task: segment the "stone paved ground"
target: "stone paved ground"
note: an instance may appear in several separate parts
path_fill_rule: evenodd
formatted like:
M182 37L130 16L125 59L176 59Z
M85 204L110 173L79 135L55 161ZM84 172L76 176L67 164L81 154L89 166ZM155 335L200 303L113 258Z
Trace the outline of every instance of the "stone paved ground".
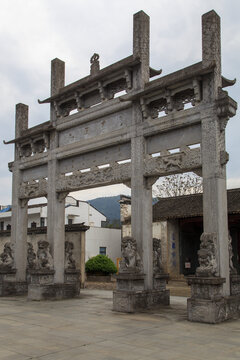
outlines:
M32 359L47 360L120 360L124 359L131 360L200 360L204 359L231 360L240 358L240 320L231 321L216 325L201 324L188 322L186 318L186 298L180 297L171 297L171 307L160 307L156 310L133 314L125 314L112 312L112 292L104 290L94 290L84 289L81 294L80 299L50 302L28 302L25 297L13 298L0 298L0 360L28 360Z

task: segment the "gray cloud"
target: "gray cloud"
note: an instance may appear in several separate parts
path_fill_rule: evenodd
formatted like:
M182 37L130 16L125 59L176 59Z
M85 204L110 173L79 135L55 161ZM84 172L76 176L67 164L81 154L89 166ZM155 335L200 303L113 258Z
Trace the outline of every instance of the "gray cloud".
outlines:
M1 48L0 69L1 112L0 117L1 130L0 143L0 152L1 156L0 173L1 184L0 191L0 203L9 203L11 198L11 175L8 171L7 163L13 159L13 150L11 145L6 146L2 145L2 140L14 138L14 121L15 103L22 102L28 104L30 108L30 126L49 120L49 106L37 104L37 98L44 98L49 95L50 63L51 59L58 57L66 62L66 83L71 82L89 74L89 59L94 52L100 52L101 67L106 66L132 53L132 15L139 10L144 10L151 17L151 65L156 68L163 68L163 75L201 60L201 15L213 8L218 12L222 19L222 41L223 75L230 78L238 77L240 59L240 24L239 20L240 4L239 0L231 0L230 6L228 0L204 0L200 1L184 0L176 0L172 1L164 0L94 0L90 1L80 0L25 0L23 7L23 2L18 0L2 0L0 18L0 44ZM234 186L240 186L240 169L238 160L240 123L238 115L230 120L227 130L227 148L230 155L230 160L228 166L228 176ZM239 82L233 87L229 89L229 93L235 100L239 101Z

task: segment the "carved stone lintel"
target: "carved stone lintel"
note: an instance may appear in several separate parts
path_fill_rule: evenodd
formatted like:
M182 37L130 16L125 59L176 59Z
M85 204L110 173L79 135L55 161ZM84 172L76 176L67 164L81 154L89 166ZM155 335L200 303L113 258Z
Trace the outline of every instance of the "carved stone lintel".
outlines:
M26 201L31 198L40 197L46 196L47 192L47 180L43 178L44 179L41 179L37 182L33 180L33 181L28 182L24 182L20 184L19 194L19 198L22 199L26 199Z
M200 242L200 249L198 252L198 258L200 266L197 268L196 273L197 276L218 276L217 254L217 234L215 233L204 233L201 235Z

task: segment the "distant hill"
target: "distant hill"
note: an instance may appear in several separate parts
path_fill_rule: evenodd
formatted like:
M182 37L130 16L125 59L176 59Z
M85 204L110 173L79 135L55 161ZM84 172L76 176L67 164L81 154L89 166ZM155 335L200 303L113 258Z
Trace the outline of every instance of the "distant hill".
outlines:
M108 221L111 223L116 220L120 223L120 206L119 202L120 198L120 195L116 195L118 196L104 197L97 198L90 200L88 200L88 203L95 207L95 208L106 216Z

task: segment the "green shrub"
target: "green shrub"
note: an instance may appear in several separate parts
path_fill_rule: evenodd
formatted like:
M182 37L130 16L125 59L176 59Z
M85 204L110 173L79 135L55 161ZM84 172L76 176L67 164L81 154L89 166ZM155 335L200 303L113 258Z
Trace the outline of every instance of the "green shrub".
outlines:
M86 262L85 267L86 272L91 274L94 273L96 274L97 273L105 275L117 273L117 268L111 259L109 258L105 255L98 255L96 256L91 258Z

